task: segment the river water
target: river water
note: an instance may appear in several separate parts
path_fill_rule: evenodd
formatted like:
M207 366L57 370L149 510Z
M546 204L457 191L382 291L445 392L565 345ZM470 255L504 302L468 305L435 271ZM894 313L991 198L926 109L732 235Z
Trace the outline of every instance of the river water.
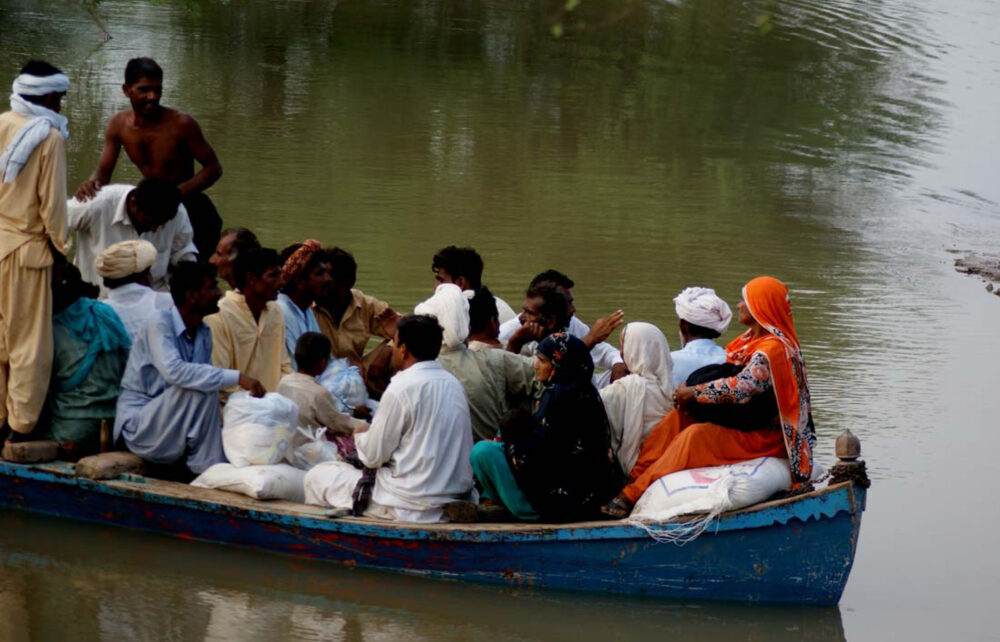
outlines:
M586 0L570 14L539 0L327 0L202 2L105 0L100 6L114 39L104 44L81 4L43 0L4 0L0 10L0 85L6 86L28 56L48 59L71 74L69 168L71 190L94 169L108 116L127 105L118 87L128 58L151 54L166 70L164 103L194 114L221 158L226 174L210 192L228 225L250 226L272 247L310 236L349 249L359 259L359 287L406 311L432 291L431 255L445 244L473 245L486 258L485 283L516 307L531 275L553 266L575 278L578 314L587 321L621 306L630 320L650 320L674 337L673 295L687 284L710 285L735 305L743 282L764 272L788 282L809 371L823 460L831 464L833 439L845 427L860 435L873 482L854 569L840 608L824 609L663 602L462 586L323 566L147 535L0 512L0 639L168 639L172 640L569 638L828 639L993 639L1000 637L991 609L1000 594L1000 556L992 550L997 519L992 465L998 443L1000 298L951 268L956 252L1000 247L997 104L1000 100L1000 9L989 0L850 2L846 0L683 0L627 3ZM138 175L123 156L114 178L133 182Z

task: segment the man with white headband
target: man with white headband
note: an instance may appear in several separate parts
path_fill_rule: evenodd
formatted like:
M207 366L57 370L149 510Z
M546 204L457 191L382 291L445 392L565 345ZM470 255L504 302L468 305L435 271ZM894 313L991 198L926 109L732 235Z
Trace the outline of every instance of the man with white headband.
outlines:
M718 297L713 289L701 287L688 287L674 298L676 312L679 319L679 326L682 348L671 353L673 361L673 374L675 386L684 383L692 372L707 365L720 364L726 361L726 353L724 348L716 344L714 340L727 330L732 318L732 313L725 301Z
M168 308L173 304L169 293L156 291L151 288L151 268L157 259L158 253L156 247L148 240L139 239L119 242L111 245L98 255L95 261L96 272L102 278L104 287L109 291L105 303L111 306L118 315L130 337L134 340L145 324L162 309Z
M70 80L58 69L44 61L29 61L14 81L10 100L11 110L0 115L0 421L1 431L9 441L24 441L37 424L45 399L53 359L51 274L54 260L64 260L66 236L66 157L67 119L59 113L62 97L68 89Z

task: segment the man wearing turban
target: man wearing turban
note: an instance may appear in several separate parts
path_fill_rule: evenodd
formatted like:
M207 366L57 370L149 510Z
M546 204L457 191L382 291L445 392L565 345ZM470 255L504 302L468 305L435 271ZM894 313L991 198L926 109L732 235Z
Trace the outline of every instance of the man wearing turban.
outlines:
M52 366L52 267L54 260L64 260L66 233L66 158L67 118L60 114L62 96L68 91L69 80L60 70L45 61L29 61L14 81L10 100L11 110L0 115L0 427L0 440L23 441L34 429L43 407Z
M158 253L155 246L148 241L140 239L119 242L111 245L98 255L95 261L96 272L102 278L104 287L109 291L105 302L113 308L121 320L130 337L134 340L141 329L159 310L169 308L172 303L169 293L154 291L151 287L151 267L156 260Z
M701 287L688 287L674 298L676 312L678 317L682 348L672 352L674 385L680 385L685 383L689 375L696 370L707 365L720 364L726 361L726 350L713 341L727 330L732 318L732 313L725 301L718 297L713 289Z

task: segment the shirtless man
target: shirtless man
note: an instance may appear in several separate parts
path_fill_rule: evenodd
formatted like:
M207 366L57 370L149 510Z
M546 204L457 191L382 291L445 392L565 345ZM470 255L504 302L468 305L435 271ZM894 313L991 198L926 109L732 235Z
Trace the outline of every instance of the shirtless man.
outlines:
M155 177L169 181L178 187L189 216L200 261L207 261L216 248L221 230L221 219L212 202L203 192L222 176L222 167L213 149L204 136L197 122L189 115L161 105L163 71L151 58L133 58L126 65L123 92L131 104L131 109L119 112L110 119L106 132L104 145L97 169L78 189L75 196L82 201L91 199L105 185L109 183L122 147L128 156L146 178ZM202 166L199 172L194 171L195 160Z

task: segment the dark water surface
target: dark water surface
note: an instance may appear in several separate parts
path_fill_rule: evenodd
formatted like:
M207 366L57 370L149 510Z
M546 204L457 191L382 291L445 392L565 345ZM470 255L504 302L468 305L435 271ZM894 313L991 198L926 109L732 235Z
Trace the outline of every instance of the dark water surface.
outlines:
M874 481L852 578L838 610L669 603L468 587L321 566L149 536L0 512L0 640L28 631L34 639L273 639L524 638L877 639L997 638L991 608L1000 595L993 465L999 439L1000 300L974 279L952 272L953 250L995 250L1000 243L997 106L1000 102L1000 7L986 0L781 1L732 3L719 0L625 3L584 0L559 40L550 36L554 5L536 1L231 1L227 4L106 0L101 6L114 38L101 46L87 14L74 3L3 0L0 12L0 86L7 86L22 59L43 56L67 70L74 82L64 110L70 119L69 180L74 189L95 167L107 118L126 105L118 87L126 60L151 54L167 71L164 102L194 114L221 157L226 176L210 191L228 225L249 225L274 247L309 236L350 249L359 260L359 287L406 311L431 292L430 256L450 243L475 245L486 259L486 283L514 306L533 273L554 266L574 277L580 316L588 320L622 306L630 320L649 320L675 336L672 296L686 284L712 285L735 306L742 283L762 272L788 282L809 368L823 460L832 460L832 439L847 426L861 436ZM133 182L138 175L123 156L114 178Z

